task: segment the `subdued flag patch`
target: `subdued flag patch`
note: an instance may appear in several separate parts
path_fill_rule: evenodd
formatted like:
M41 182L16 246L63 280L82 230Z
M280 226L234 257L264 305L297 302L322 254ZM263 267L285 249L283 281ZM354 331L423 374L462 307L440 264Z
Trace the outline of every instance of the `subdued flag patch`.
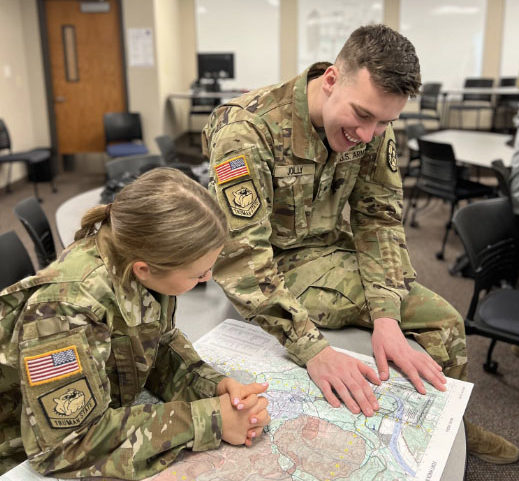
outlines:
M67 377L82 371L80 362L77 351L76 346L69 346L56 350L47 352L40 355L25 357L24 361L29 383L32 386L42 384Z
M246 175L249 175L249 171L247 163L244 155L240 155L227 160L215 166L215 172L218 185Z

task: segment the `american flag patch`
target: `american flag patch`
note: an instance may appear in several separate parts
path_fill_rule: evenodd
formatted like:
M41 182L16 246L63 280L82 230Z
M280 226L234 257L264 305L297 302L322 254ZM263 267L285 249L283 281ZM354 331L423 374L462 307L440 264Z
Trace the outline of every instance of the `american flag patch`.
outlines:
M42 384L70 376L76 373L82 372L81 366L77 351L76 346L69 346L64 348L52 351L36 356L25 357L24 360L29 383L32 386Z
M221 163L215 167L215 171L218 185L232 180L249 174L249 170L244 155L241 155L227 160Z

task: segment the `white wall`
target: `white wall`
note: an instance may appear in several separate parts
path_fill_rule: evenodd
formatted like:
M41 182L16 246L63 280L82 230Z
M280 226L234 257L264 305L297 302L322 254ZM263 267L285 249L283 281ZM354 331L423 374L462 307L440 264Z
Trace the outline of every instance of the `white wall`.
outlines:
M226 89L235 88L245 88L250 89L279 82L280 78L279 13L279 0L196 0L197 52L234 52L235 60L235 80L228 80L221 82L222 88Z
M502 76L519 76L519 24L519 1L515 0L506 0L505 7L503 37L503 51L500 74Z

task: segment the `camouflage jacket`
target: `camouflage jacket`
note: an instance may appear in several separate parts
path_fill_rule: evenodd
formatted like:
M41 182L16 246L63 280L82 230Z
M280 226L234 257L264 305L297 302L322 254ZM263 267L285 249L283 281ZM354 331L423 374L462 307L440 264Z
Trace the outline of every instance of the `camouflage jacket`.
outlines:
M329 152L310 120L307 97L307 81L322 74L329 64L314 65L291 81L253 91L220 106L213 113L202 134L204 154L210 159L212 177L209 187L226 213L230 224L231 235L215 266L214 276L241 313L248 318L253 318L265 329L276 336L296 362L304 364L328 344L295 297L285 286L283 273L279 272L275 260L276 254L299 247L318 246L356 251L360 273L371 319L390 317L400 321L400 305L415 274L409 260L401 218L403 199L401 178L398 169L394 136L391 125L384 134L367 144L360 144L344 153ZM349 223L344 217L346 203L350 210Z
M97 235L78 242L63 252L59 259L37 274L0 292L0 378L1 432L0 456L8 456L21 447L19 426L11 427L17 404L21 404L21 436L26 453L33 467L43 474L52 473L64 477L105 476L134 480L152 475L166 468L184 448L200 451L218 447L221 440L221 416L219 399L215 395L216 384L224 377L201 360L190 343L174 325L175 298L150 292L134 280L127 289L119 283L111 258L109 230L104 227ZM133 404L134 399L144 387L163 400L157 404Z

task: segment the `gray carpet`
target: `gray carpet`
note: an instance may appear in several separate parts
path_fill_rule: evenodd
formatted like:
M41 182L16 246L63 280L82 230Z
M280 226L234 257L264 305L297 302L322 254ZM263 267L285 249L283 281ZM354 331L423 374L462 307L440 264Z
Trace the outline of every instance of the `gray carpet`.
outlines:
M482 368L489 340L473 336L468 338L469 356L469 380L475 384L468 410L468 415L471 420L519 444L519 426L517 418L519 414L519 379L514 375L519 366L519 358L513 355L508 345L500 343L496 346L494 359L500 362L498 376L487 374ZM472 281L449 275L447 269L462 249L456 235L451 235L446 252L446 262L437 261L434 254L439 248L445 223L448 216L448 206L439 202L434 202L418 216L420 228L407 228L408 244L419 281L440 294L453 304L462 314L466 313L472 289ZM54 212L60 203L78 193L98 186L103 183L103 176L78 172L66 172L57 178L58 193L52 193L48 184L41 184L40 194L44 201L42 205L55 230ZM18 201L32 195L32 186L23 180L14 185L14 192L9 195L0 190L0 233L13 228L19 235L27 247L32 246L31 241L11 210ZM466 481L506 481L519 480L519 464L504 466L493 466L469 455L467 462ZM36 264L35 255L31 256Z

